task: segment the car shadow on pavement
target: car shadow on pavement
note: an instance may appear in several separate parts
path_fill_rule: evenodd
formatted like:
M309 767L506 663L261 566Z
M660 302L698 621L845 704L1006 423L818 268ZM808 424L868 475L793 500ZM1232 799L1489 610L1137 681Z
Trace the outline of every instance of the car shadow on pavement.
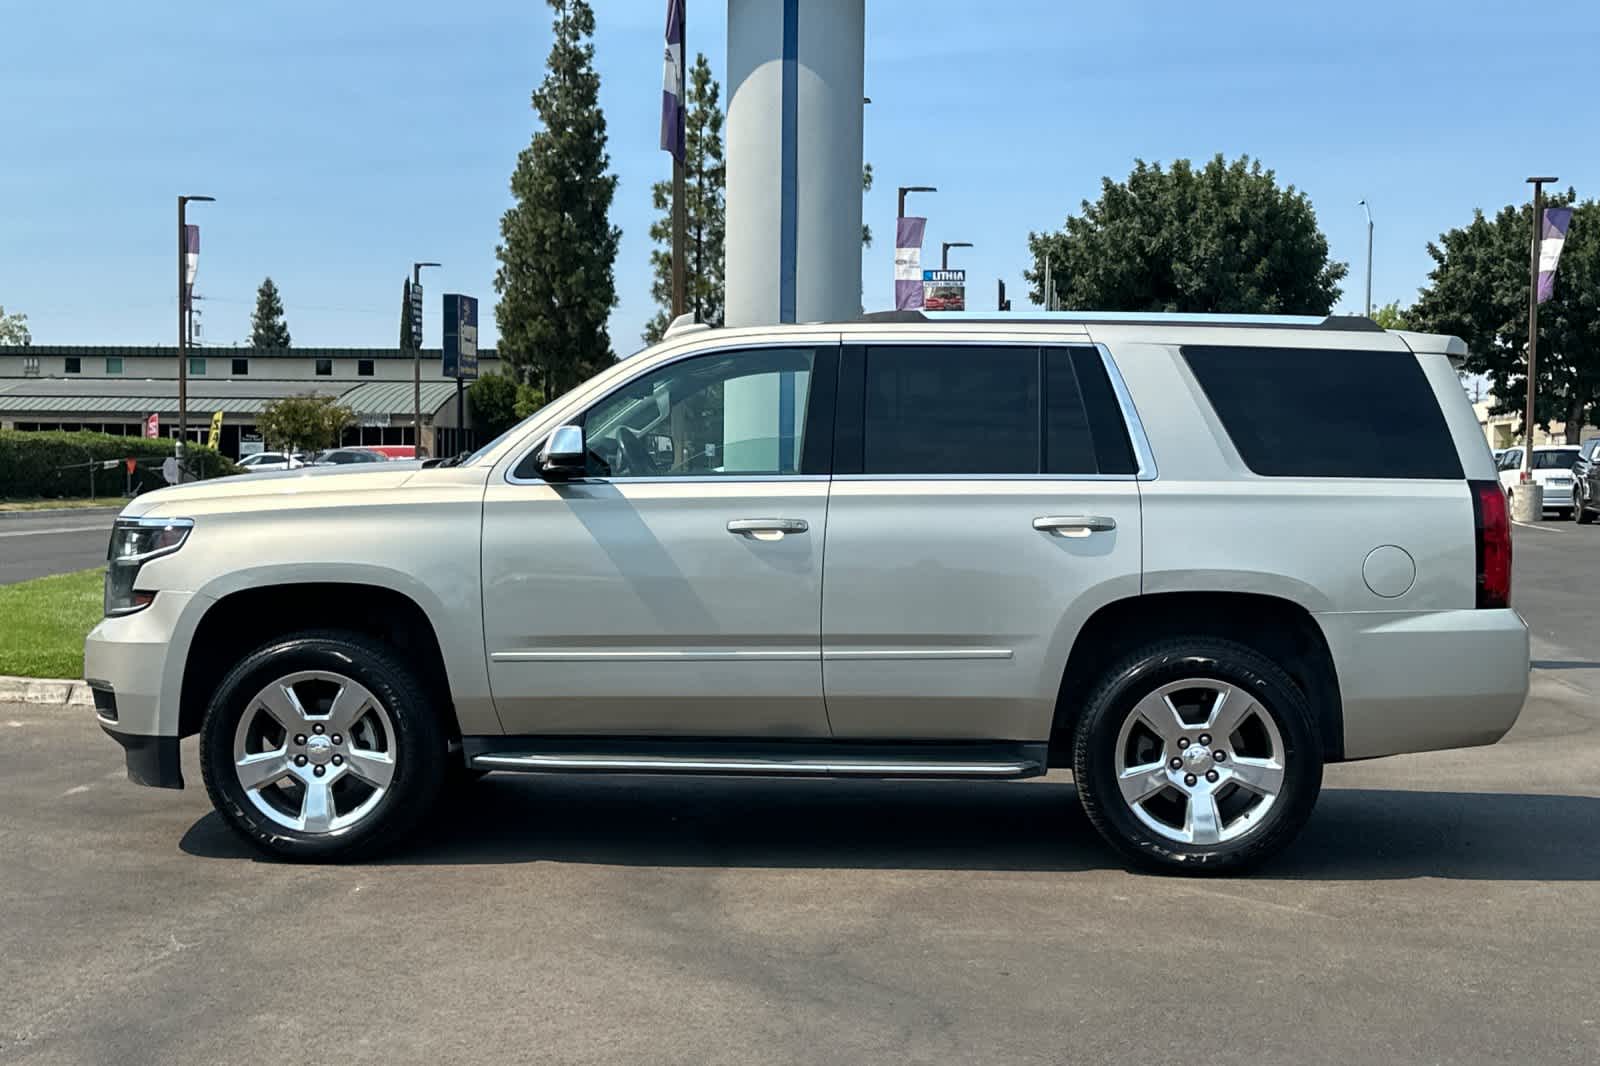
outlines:
M854 782L497 775L473 785L405 849L376 861L381 865L453 865L555 862L635 866L1056 871L1114 869L1122 865L1089 824L1069 782L992 783ZM1331 880L1438 878L1533 881L1600 881L1600 797L1327 788L1309 825L1291 849L1252 876L1269 878ZM261 858L210 812L191 827L179 845L190 855L220 859Z

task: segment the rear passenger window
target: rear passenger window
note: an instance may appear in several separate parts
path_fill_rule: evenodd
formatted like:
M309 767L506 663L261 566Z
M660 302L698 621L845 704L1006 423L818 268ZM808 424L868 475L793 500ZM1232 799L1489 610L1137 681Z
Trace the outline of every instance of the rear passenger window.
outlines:
M1037 348L1007 348L907 346L870 348L866 355L862 442L865 474L1031 474L1040 471L1039 357Z
M1263 476L1410 479L1458 479L1464 476L1455 446L1435 395L1415 357L1406 352L1205 346L1188 345L1180 350L1247 467Z

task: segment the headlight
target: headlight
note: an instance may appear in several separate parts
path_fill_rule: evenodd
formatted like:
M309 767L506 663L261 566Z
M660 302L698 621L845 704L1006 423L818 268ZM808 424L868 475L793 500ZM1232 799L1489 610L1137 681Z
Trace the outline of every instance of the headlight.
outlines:
M147 561L178 550L186 540L194 524L191 518L158 518L118 519L114 524L108 549L108 563L104 588L104 611L107 616L127 615L146 607L154 598L154 593L135 591L134 587L141 568Z

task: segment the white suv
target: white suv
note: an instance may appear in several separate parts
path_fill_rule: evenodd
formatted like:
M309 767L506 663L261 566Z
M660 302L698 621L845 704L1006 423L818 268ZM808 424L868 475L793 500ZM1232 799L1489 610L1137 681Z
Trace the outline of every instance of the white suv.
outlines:
M200 734L200 766L213 802L235 829L266 850L305 859L369 853L410 831L444 789L485 771L1022 778L1069 766L1094 825L1131 861L1174 870L1239 869L1284 847L1311 814L1325 762L1495 742L1516 720L1528 687L1528 632L1510 605L1510 527L1490 452L1451 366L1466 351L1458 339L1381 330L1364 319L1235 319L1074 315L929 318L898 313L845 324L714 331L692 326L592 379L455 466L406 463L207 482L150 493L129 503L112 534L104 619L87 638L86 667L103 727L125 746L132 779L180 788L179 738Z

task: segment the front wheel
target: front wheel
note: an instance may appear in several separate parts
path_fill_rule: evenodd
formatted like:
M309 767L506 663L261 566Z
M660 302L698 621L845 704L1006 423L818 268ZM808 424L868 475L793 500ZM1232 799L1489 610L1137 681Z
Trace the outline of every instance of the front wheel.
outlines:
M212 700L201 730L200 753L205 786L215 807L240 835L262 850L285 857L309 860L344 859L373 853L400 841L434 805L444 778L446 739L420 680L381 644L356 633L324 631L290 635L274 640L248 656L224 678Z
M1248 647L1216 638L1195 637L1160 642L1139 650L1113 667L1087 701L1075 735L1074 766L1076 785L1090 821L1119 852L1140 865L1169 872L1200 873L1236 872L1265 860L1287 846L1308 819L1321 787L1323 751L1306 696L1280 667Z
M1592 524L1596 517L1595 512L1588 509L1580 496L1575 492L1573 500L1573 516L1578 524Z

